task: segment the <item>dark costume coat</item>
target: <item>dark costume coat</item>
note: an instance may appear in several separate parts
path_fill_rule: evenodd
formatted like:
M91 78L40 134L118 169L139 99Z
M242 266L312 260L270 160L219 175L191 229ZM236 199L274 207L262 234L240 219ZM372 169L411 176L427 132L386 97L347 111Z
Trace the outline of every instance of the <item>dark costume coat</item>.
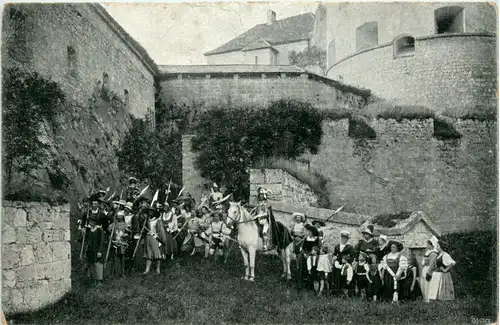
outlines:
M87 251L86 255L88 264L102 263L105 257L106 252L105 245L105 231L99 226L94 229L90 229L87 234L88 242ZM101 253L100 257L97 256L97 253Z

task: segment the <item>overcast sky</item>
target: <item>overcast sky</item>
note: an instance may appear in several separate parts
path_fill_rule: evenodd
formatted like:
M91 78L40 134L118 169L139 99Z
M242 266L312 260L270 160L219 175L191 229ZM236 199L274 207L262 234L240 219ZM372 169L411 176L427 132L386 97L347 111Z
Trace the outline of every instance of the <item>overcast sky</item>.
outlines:
M314 13L318 5L312 2L284 3L241 3L230 2L228 3L151 3L147 4L137 3L107 3L102 5L127 32L144 47L157 64L207 64L203 53L211 50L219 46L256 25L266 22L268 9L275 11L278 20L303 13L310 12Z

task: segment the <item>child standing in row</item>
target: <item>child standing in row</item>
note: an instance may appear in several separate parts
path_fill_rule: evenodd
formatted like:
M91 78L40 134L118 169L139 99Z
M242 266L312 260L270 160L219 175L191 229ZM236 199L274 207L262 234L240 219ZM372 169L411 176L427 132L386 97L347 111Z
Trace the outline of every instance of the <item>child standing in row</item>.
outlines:
M320 278L318 273L319 258L318 254L319 250L318 246L314 246L311 250L309 255L307 259L307 267L310 278L312 283L313 283L313 287L316 294L319 294L319 282Z
M360 252L358 258L358 262L355 271L356 277L355 277L357 289L360 293L362 299L366 299L367 295L367 292L372 281L369 275L370 269L367 261L368 257L366 253Z
M375 255L371 255L371 263L369 267L369 272L370 284L368 292L369 297L370 297L374 300L372 301L377 301L377 300L380 295L381 288L382 286L381 277L379 269L377 257Z
M319 257L318 265L317 270L319 274L320 285L319 288L318 296L322 296L323 292L325 288L326 285L326 289L328 293L329 291L329 281L328 283L329 276L332 272L332 268L329 255L328 248L327 246L322 246L321 249L321 253Z
M348 298L353 288L353 282L352 284L353 276L353 269L351 265L353 258L349 255L344 255L342 258L342 263L340 266L336 260L335 266L340 269L340 289L342 290L344 298Z

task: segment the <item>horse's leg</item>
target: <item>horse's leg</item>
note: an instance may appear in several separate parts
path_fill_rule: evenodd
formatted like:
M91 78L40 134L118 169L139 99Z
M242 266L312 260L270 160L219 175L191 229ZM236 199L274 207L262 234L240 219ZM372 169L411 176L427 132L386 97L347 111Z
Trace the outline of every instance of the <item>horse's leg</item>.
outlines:
M291 280L291 271L290 267L291 263L291 259L293 252L293 244L291 244L284 250L285 252L286 272L286 274L287 280Z
M255 274L254 275L255 261L256 251L255 247L249 247L248 252L249 258L250 276L249 280L253 282L254 282Z
M281 278L285 278L286 276L287 269L286 260L286 249L282 249L281 252L281 258L283 267L283 271L281 277Z
M250 276L249 263L249 255L247 251L242 247L240 247L244 263L245 269L245 276L241 279L248 280Z

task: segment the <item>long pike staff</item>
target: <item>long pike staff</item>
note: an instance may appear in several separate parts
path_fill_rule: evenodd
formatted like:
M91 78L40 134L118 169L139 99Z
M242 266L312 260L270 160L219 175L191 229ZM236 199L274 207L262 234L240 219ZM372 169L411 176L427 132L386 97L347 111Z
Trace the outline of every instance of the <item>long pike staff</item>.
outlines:
M105 268L106 264L106 263L108 260L110 250L112 242L112 239L116 225L116 212L114 212L113 217L113 226L111 230L109 240L106 256L103 267Z
M80 254L80 260L83 261L83 254L85 245L85 241L86 237L88 220L90 212L92 194L94 190L94 184L92 183L91 191L88 199L87 206L87 210L85 223L83 225L83 229L84 231L82 243Z
M170 178L169 182L168 187L165 193L165 198L164 205L166 206L168 203L168 198L170 193L171 183L172 182Z
M140 231L138 240L132 256L134 258L136 254L138 248L141 241L141 238L147 222L149 218L149 213L146 218ZM141 197L149 187L149 185L143 189L137 198ZM140 214L142 210L142 207L138 212L138 214Z

